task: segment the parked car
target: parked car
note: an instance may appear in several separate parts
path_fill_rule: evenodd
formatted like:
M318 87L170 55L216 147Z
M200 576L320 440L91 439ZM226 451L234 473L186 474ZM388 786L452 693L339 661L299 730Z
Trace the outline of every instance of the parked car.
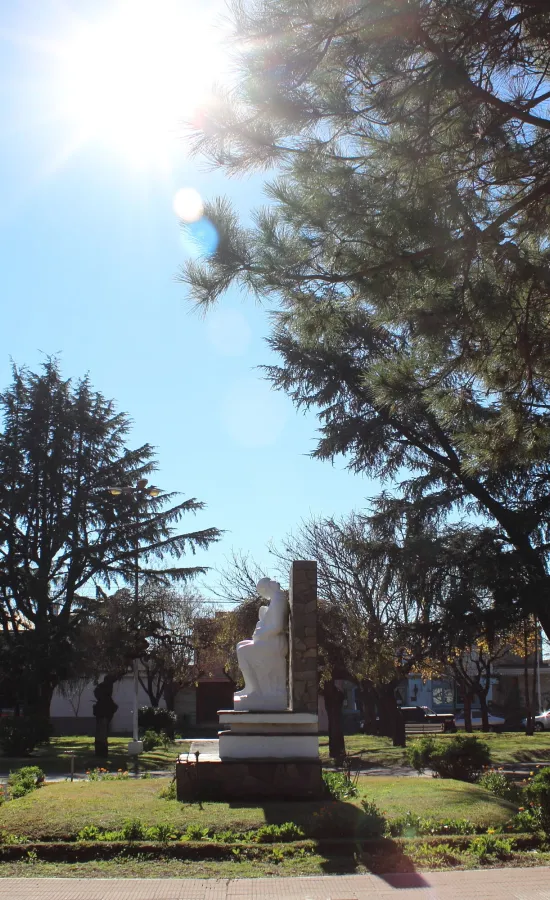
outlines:
M425 706L404 706L400 708L406 724L421 723L436 723L443 722L445 732L452 732L456 731L456 725L455 718L453 713L438 713L429 707Z
M456 727L453 713L437 713L427 706L412 706L408 707L402 706L400 708L404 718L405 724L426 724L443 722L444 732L456 732ZM360 731L365 731L365 722L361 720L360 725ZM378 727L379 720L377 716L376 723Z
M505 718L491 714L489 714L488 719L489 729L494 732L504 731ZM471 718L472 728L475 729L480 729L482 726L482 722L481 713L477 710L472 712ZM456 716L455 721L457 728L465 728L465 718L463 712Z
M541 732L545 730L550 730L550 709L535 716L534 731ZM522 725L526 726L527 722L526 717L522 721Z

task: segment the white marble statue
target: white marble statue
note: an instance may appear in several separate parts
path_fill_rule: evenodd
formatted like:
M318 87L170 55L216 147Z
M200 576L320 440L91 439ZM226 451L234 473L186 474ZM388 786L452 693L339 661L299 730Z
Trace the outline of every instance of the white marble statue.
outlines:
M284 710L288 708L287 667L288 643L287 639L288 609L287 594L281 590L279 583L268 578L262 578L257 585L257 591L260 596L269 600L269 606L260 606L258 622L251 639L242 641L237 645L237 654L239 666L243 675L245 684L243 689L234 694L234 708L240 710Z

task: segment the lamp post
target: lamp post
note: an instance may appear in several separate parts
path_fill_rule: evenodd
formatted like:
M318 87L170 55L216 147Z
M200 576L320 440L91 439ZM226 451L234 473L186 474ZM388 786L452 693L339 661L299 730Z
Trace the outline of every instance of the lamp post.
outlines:
M137 758L143 749L143 744L139 741L138 726L139 667L138 657L133 658L134 698L132 740L128 745L128 753L135 756L137 767ZM159 488L152 486L147 487L147 479L143 478L137 482L136 486L112 486L107 489L112 496L130 495L140 500L158 497L161 492ZM134 611L136 624L138 620L139 608L139 538L136 530L134 549ZM139 516L136 516L136 522L139 522Z

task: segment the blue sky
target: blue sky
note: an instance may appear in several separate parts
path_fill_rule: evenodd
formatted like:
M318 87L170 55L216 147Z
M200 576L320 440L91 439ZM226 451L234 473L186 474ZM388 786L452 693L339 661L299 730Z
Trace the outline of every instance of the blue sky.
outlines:
M266 542L279 540L308 514L339 515L362 507L375 489L370 481L346 472L342 460L334 466L307 458L315 443L316 417L296 412L287 398L272 391L255 367L273 360L264 341L268 328L265 311L244 295L230 294L204 319L193 313L184 287L173 278L188 252L172 207L175 191L193 186L204 198L223 193L231 196L243 214L262 202L260 178L228 181L222 173L206 173L187 158L182 144L169 146L162 166L153 160L136 162L131 153L109 140L108 128L75 145L75 123L60 104L60 57L72 39L75 23L84 30L109 17L118 4L106 2L31 1L0 5L0 174L1 181L0 248L4 300L0 344L0 384L5 387L10 377L10 360L36 368L46 354L60 354L65 375L78 377L89 371L94 386L119 404L135 421L131 444L148 441L157 447L160 469L156 482L167 490L177 490L206 502L206 510L186 523L189 529L214 525L227 531L222 541L193 562L220 568L230 548L247 551L270 572ZM179 3L183 12L193 4Z

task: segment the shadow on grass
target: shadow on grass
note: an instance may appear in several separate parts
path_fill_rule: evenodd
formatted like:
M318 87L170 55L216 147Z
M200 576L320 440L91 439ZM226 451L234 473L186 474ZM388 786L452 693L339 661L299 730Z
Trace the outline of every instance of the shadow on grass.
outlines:
M511 761L514 762L531 764L536 764L537 761L542 762L548 762L550 765L550 747L549 749L519 750L509 754Z
M280 825L291 821L302 828L307 838L328 839L337 837L355 840L360 838L361 822L363 815L362 811L352 803L327 798L320 800L298 800L264 801L257 804L263 811L266 824ZM229 805L233 809L249 808L252 802L244 800L231 801Z
M469 817L467 814L470 807L480 802L480 786L476 784L469 784L465 782L459 782L460 788L451 788L453 796L453 803L456 809L456 817L458 818L464 815L465 819ZM517 805L493 794L487 791L481 795L484 804L490 807L494 807L496 811L501 812L504 808L512 817L517 811ZM437 808L430 813L437 819ZM447 779L438 779L444 785Z
M6 775L11 771L25 766L36 765L41 767L47 774L70 775L70 752L74 753L76 774L84 774L87 770L102 767L113 773L120 769L127 770L132 761L127 752L127 738L109 738L109 752L107 757L99 758L94 755L94 738L78 736L53 738L50 744L39 746L28 757L8 757L0 756L0 775ZM143 754L140 758L140 771L171 768L179 751L177 745L171 745L168 749L158 748Z
M389 879L399 873L395 887L417 887L426 886L427 882L416 870L412 859L404 853L399 843L390 838L379 838L371 841L364 831L364 813L354 803L329 799L318 801L296 801L266 802L261 804L267 824L280 824L291 821L303 828L306 837L318 841L318 854L321 858L320 866L325 874L349 874L357 871L360 866L381 877ZM231 802L231 809L247 807L246 802ZM397 883L406 876L409 880L404 884Z

